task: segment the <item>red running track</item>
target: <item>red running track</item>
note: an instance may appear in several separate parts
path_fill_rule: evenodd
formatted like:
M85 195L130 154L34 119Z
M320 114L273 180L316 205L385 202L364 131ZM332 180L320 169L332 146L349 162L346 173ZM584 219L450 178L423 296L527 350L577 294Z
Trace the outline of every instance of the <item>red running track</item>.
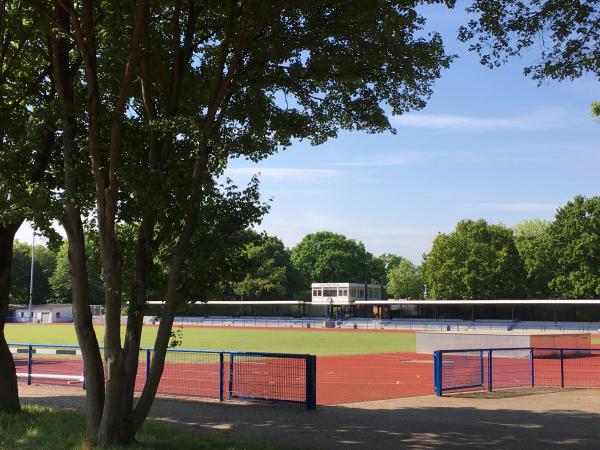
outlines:
M317 404L330 405L414 396L431 395L433 391L433 368L431 356L412 353L389 353L385 354L317 357ZM272 395L289 400L301 401L304 397L304 367L286 365L281 367L264 360L257 362L236 363L237 368L233 379L232 394L245 396L249 392L256 397L266 397ZM217 355L212 359L199 362L187 361L167 361L158 391L159 394L202 398L219 398L219 364ZM63 375L78 376L82 374L83 367L81 359L34 357L32 370L34 383L68 385L81 387L81 383L73 380L61 380L50 377ZM136 390L141 391L145 379L145 361L140 361ZM15 355L18 373L27 373L26 355ZM226 359L224 365L224 394L227 399L229 378L229 365ZM19 378L23 382L27 378Z
M433 360L431 355L408 353L389 353L385 354L317 357L317 404L329 405L428 395L433 395ZM237 362L233 380L232 396L273 397L301 401L304 397L304 366L278 365L269 360ZM167 361L158 394L202 398L219 399L219 362L218 355L206 356L204 361L193 361L191 357L182 357L177 361ZM600 387L600 357L586 358L568 358L564 359L565 387ZM493 371L495 388L527 386L530 381L529 360L505 358L494 358ZM83 372L81 359L34 357L33 374L78 376ZM553 359L535 359L535 386L560 386L560 361ZM479 377L479 363L470 366L464 362L456 366L453 383L466 383ZM80 386L81 382L34 377L32 382ZM145 379L145 361L140 361L136 390L141 391ZM223 365L224 395L226 399L229 387L229 365L226 358ZM18 372L23 373L27 371L26 355L15 355ZM484 379L487 380L487 364L484 364ZM452 371L449 366L445 371L448 376Z

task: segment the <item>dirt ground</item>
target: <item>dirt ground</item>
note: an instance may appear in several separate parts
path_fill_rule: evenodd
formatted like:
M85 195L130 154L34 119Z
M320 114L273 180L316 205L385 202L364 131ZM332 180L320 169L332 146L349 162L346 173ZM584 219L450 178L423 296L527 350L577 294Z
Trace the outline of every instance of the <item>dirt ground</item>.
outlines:
M281 444L288 447L330 449L340 448L373 449L393 449L480 448L541 449L564 447L597 449L600 445L600 390L584 389L544 393L534 395L503 398L418 397L321 407L314 411L307 411L299 407L264 405L243 405L227 403L191 401L161 398L156 401L151 413L153 418L183 429L247 437ZM83 390L68 387L19 385L22 402L51 406L82 409L84 405Z

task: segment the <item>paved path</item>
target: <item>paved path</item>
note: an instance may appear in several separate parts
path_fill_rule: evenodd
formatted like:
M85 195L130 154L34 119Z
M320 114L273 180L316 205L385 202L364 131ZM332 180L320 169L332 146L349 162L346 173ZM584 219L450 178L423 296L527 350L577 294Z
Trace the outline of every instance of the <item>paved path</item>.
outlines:
M226 404L166 399L157 399L151 413L151 417L184 429L255 438L294 447L330 449L338 448L367 449L393 449L480 448L541 449L564 447L598 449L600 444L600 390L574 390L502 399L420 397L380 401L350 405L322 407L313 412L296 407ZM82 390L53 386L20 386L20 393L24 402L50 406L83 408Z

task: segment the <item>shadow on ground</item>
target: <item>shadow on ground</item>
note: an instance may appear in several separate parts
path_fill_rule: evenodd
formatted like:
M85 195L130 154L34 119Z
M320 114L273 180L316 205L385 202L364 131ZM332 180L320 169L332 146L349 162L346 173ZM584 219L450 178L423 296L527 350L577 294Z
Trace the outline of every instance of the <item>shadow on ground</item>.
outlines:
M600 440L600 414L580 411L563 411L557 410L538 412L520 409L490 409L471 404L465 407L455 404L448 407L441 398L437 407L431 404L438 401L428 398L424 407L416 406L394 408L374 406L369 409L342 407L321 407L316 411L307 411L296 407L208 403L158 398L151 413L152 417L183 429L262 439L292 447L329 449L333 448L384 449L488 448L539 449L564 447L575 448L598 448ZM50 406L83 408L82 396L37 396L30 394L22 397L24 402Z

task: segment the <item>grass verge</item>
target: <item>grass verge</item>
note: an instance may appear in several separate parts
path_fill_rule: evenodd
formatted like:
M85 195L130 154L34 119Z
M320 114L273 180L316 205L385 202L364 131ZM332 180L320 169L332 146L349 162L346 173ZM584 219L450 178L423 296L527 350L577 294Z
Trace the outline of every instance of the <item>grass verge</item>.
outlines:
M36 449L57 450L72 449L91 450L95 448L87 439L85 435L85 424L83 414L73 410L49 408L32 405L24 405L22 414L0 414L0 449ZM152 421L147 421L137 435L137 443L128 447L111 447L112 450L125 449L129 450L148 449L182 450L193 449L225 449L272 450L284 448L257 441L243 439L225 438L208 434L187 432L168 427Z

